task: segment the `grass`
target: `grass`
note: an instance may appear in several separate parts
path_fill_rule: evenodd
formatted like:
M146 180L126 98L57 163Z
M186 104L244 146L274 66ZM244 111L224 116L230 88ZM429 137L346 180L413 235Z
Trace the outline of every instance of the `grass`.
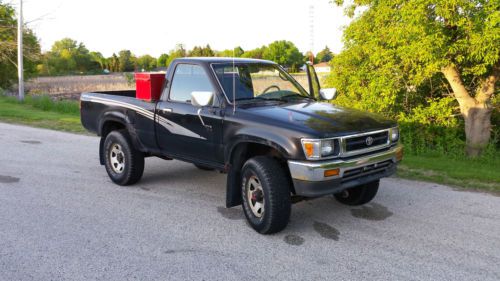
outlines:
M405 155L401 164L399 165L397 174L399 177L434 182L474 190L491 191L489 192L500 193L500 157L496 156L483 157L476 159L469 159L465 158L461 159L439 155Z
M500 193L500 157L496 151L492 154L478 159L470 159L445 156L439 154L413 155L407 154L399 166L397 175L403 178L428 181L475 190L482 190ZM14 123L76 133L86 133L80 122L80 115L77 101L54 101L48 96L33 97L28 96L24 102L20 102L14 97L7 97L0 94L0 122Z
M86 131L81 124L78 102L74 101L54 101L46 96L35 98L28 96L24 102L20 102L14 97L9 97L0 95L0 122L22 124L30 126L77 133L85 133Z

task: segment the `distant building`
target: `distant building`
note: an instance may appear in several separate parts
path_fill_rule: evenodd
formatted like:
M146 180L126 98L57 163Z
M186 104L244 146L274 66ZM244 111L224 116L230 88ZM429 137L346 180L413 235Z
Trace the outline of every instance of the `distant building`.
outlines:
M322 63L315 64L314 67L315 71L318 73L329 73L331 70L331 68L328 62L320 62Z

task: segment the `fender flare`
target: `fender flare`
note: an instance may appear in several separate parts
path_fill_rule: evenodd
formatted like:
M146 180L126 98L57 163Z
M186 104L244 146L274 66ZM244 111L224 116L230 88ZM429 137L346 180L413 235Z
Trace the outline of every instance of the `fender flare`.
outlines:
M99 119L99 123L97 128L97 132L98 136L101 136L100 140L99 149L99 160L101 165L105 165L104 146L105 138L103 135L103 129L106 122L114 122L122 124L126 129L132 141L133 146L137 149L141 151L145 151L144 145L140 141L136 133L136 131L132 121L127 115L121 112L111 111L103 113Z
M243 166L245 159L239 156L246 154L244 146L240 146L240 144L249 143L261 144L277 150L286 158L288 158L293 148L289 146L288 149L283 145L278 142L255 135L241 135L237 135L237 139L233 140L230 145L226 146L224 156L225 154L225 163L229 167L228 171L226 189L226 206L227 208L239 205L242 203L240 182L241 174L241 167ZM275 140L286 139L278 136L277 138L272 138ZM286 143L290 144L288 138ZM266 135L270 135L268 132Z

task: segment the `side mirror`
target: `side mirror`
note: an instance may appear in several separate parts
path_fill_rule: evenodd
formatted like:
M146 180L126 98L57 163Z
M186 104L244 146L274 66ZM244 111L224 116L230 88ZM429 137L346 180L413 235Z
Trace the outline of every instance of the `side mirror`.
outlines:
M191 104L196 107L203 107L208 105L211 104L214 94L213 92L205 91L193 91L191 94Z
M331 100L335 98L337 93L335 88L325 88L320 90L320 96L325 100Z

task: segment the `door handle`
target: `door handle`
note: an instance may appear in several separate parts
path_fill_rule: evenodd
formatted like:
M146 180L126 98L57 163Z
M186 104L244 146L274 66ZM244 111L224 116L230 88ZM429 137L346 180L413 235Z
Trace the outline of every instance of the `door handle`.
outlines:
M160 112L167 113L171 113L173 111L172 108L164 108L160 110L162 111Z

